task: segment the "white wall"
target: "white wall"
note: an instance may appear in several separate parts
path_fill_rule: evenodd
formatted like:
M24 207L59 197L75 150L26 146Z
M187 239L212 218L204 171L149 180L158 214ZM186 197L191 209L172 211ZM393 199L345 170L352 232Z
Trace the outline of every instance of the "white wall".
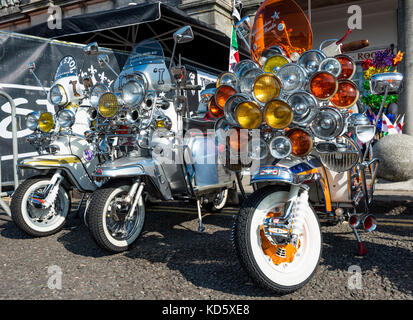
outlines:
M397 0L365 0L353 3L360 6L362 10L362 30L354 30L347 39L346 42L357 40L367 39L371 42L369 49L381 49L389 47L393 43L397 48ZM347 11L351 4L347 4L334 6L312 10L312 24L314 40L313 44L313 48L318 47L322 40L333 38L341 38L346 32L348 28L348 20L351 15Z

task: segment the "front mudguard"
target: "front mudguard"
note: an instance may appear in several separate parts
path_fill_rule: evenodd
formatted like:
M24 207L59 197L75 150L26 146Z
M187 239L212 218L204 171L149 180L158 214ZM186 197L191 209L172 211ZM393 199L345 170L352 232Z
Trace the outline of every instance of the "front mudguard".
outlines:
M143 157L123 157L97 166L95 171L92 175L96 178L123 179L142 177L146 179L155 190L157 193L157 197L163 200L172 200L173 198L171 189L168 180L165 175L163 168L157 161L151 158Z
M42 155L31 158L27 158L19 162L17 166L21 169L33 169L42 172L46 172L55 171L59 169L63 171L71 184L77 188L81 192L92 192L96 190L96 186L86 170L81 160L76 155L52 155Z

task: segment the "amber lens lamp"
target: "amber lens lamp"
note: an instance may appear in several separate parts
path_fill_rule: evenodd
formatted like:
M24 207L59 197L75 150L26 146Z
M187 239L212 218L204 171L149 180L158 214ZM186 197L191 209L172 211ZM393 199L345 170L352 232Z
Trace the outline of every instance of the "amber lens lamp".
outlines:
M287 137L290 139L292 146L292 155L296 156L297 157L303 157L309 154L311 151L313 147L313 140L310 134L305 131L301 129L292 129L287 133Z
M253 89L253 93L255 98L260 102L264 104L274 99L279 97L281 90L281 81L274 74L270 73L264 73L256 77L254 82Z
M264 111L264 118L266 123L272 128L280 130L284 129L290 125L293 120L294 114L292 109L286 102L279 100L272 100L266 104Z
M339 80L338 88L337 92L334 96L330 101L335 107L340 108L347 109L353 106L357 101L359 97L359 91L355 83L349 80Z
M317 99L322 100L328 100L333 97L336 93L338 89L338 82L334 75L328 72L321 71L314 74L310 80L310 91Z
M262 121L262 114L260 106L256 102L250 101L241 102L236 108L235 113L236 122L237 121L241 128L248 129L255 129L259 127Z

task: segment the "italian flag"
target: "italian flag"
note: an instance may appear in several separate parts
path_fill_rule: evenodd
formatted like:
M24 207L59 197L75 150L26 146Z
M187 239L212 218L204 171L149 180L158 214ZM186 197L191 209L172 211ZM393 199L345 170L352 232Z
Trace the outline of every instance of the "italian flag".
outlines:
M239 56L239 55L236 32L234 26L232 28L232 35L230 51L229 62L229 71L232 72L236 64L240 61Z

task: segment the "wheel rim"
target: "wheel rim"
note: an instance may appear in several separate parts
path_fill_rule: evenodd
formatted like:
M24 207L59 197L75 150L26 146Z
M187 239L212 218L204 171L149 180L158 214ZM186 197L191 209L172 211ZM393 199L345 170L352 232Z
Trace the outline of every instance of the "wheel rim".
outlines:
M276 192L268 196L262 201L259 204L253 215L250 226L250 240L252 252L256 263L260 271L270 280L282 286L295 286L305 281L310 277L317 265L321 248L321 237L317 220L313 214L306 212L303 227L303 231L299 238L300 245L291 262L283 262L279 264L275 264L271 256L264 252L263 245L262 230L264 221L270 211L274 211L274 207L283 207L289 194L285 192Z
M144 210L141 203L138 204L132 217L128 220L125 219L131 205L125 205L124 197L129 193L123 188L117 188L106 203L103 218L105 233L112 238L115 243L119 245L131 243L136 239L142 228L143 222ZM138 202L142 202L141 198Z
M39 181L28 188L22 200L22 215L24 220L29 227L37 231L44 232L52 231L60 226L65 221L69 208L69 200L66 193L62 187L59 188L59 191L54 203L50 208L46 209L34 207L30 201L34 194L42 192L49 185L50 181Z

